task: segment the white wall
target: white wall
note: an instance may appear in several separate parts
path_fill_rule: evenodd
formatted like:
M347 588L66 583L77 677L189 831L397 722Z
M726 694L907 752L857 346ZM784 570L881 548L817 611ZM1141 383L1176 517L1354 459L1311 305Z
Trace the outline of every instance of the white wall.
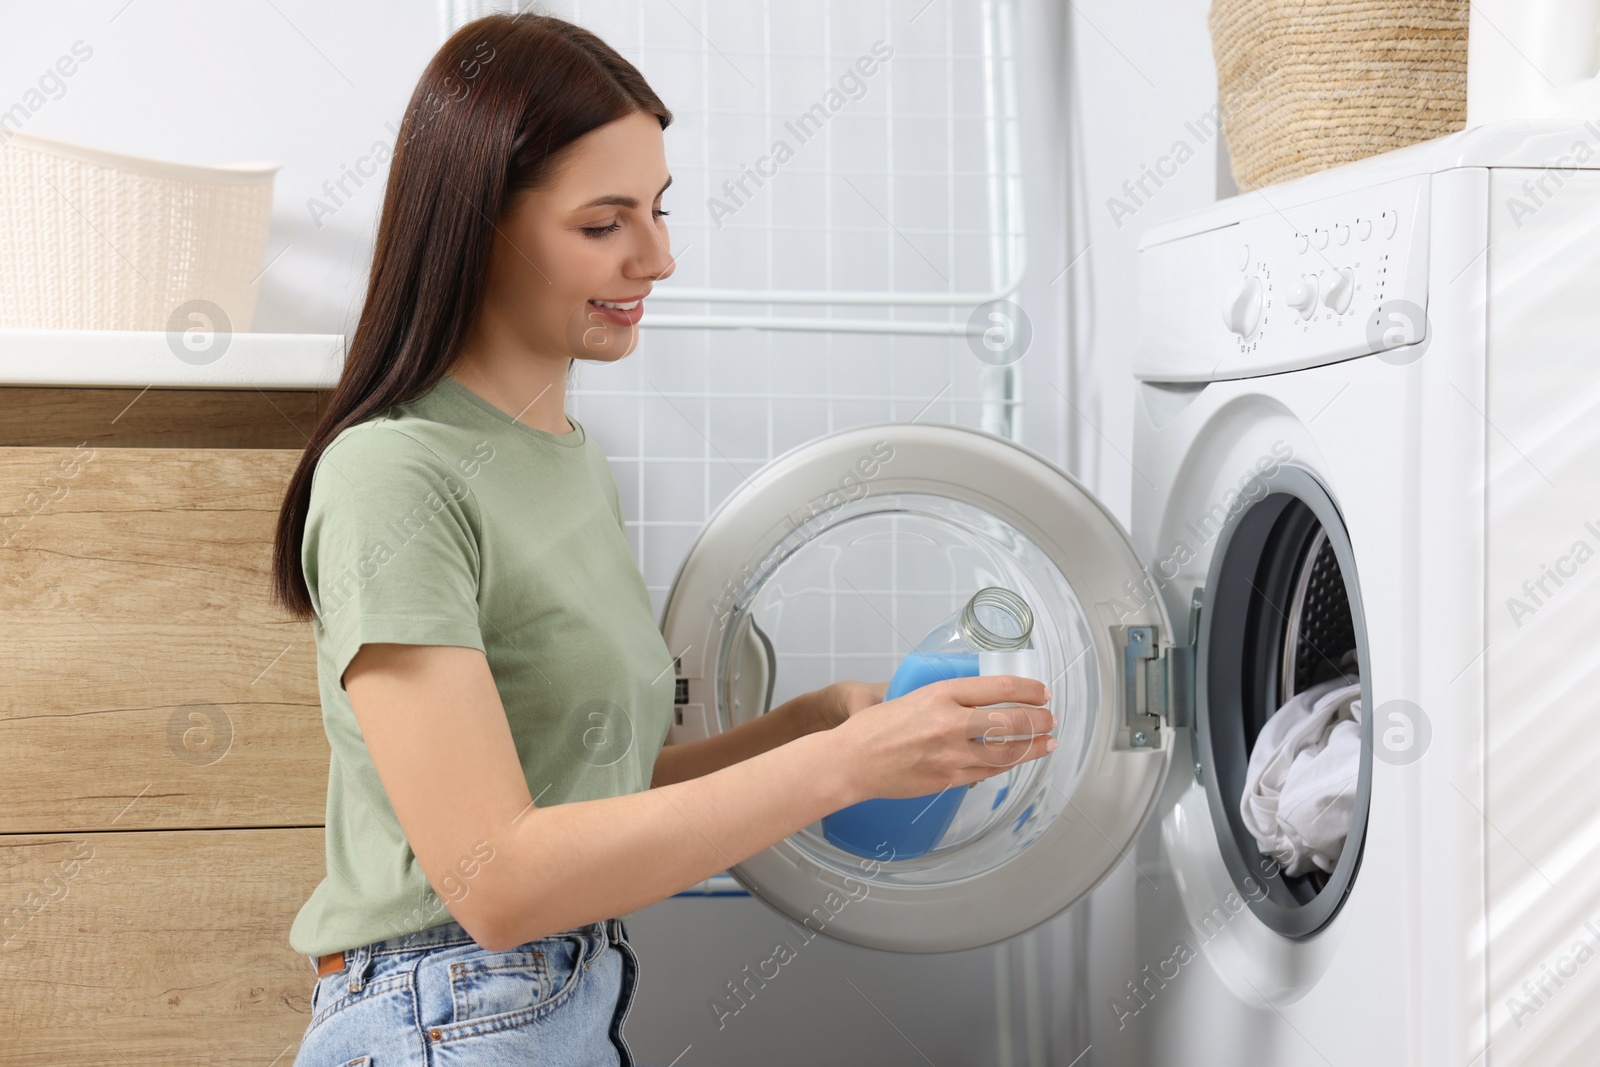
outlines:
M345 177L387 144L421 68L442 39L436 3L427 0L327 3L297 0L222 5L199 0L96 0L72 5L8 4L0 54L0 106L28 132L179 162L210 164L265 158L280 161L267 259L252 330L291 332L350 332L359 309L386 166L359 183ZM1023 44L1036 52L1065 48L1070 58L1022 65L1023 103L1031 130L1077 130L1074 139L1029 136L1023 144L1029 259L1023 301L1035 323L1035 348L1024 361L1027 442L1086 480L1126 519L1130 472L1126 460L1132 387L1124 371L1135 313L1134 250L1137 234L1150 220L1207 203L1218 191L1213 140L1205 143L1191 130L1216 102L1203 0L1165 0L1135 4L1087 0L1066 5L1025 4ZM1126 192L1181 141L1196 152L1164 185ZM54 65L81 41L93 54L70 76L50 85ZM1080 185L1070 221L1062 215L1059 189L1068 170ZM315 218L312 200L337 206L333 216ZM1113 196L1134 210L1118 219L1108 205ZM618 4L590 5L596 13L614 17Z
M1109 0L1083 0L1072 4L1068 30L1078 134L1072 141L1079 189L1073 247L1088 254L1069 274L1082 295L1078 323L1080 345L1075 375L1082 417L1070 449L1071 466L1127 521L1132 473L1126 458L1131 435L1132 381L1127 369L1136 326L1136 245L1140 233L1150 223L1209 204L1218 196L1217 140L1195 135L1216 104L1215 74L1206 24L1207 0L1167 0L1130 4ZM1194 156L1180 165L1173 159L1181 142ZM1177 172L1158 183L1148 175L1156 168Z
M419 71L442 39L436 3L429 0L352 0L336 5L305 0L219 4L198 0L89 0L71 5L7 3L0 45L0 108L30 132L173 161L208 164L267 158L280 161L265 272L252 330L292 332L349 332L359 308L386 168L330 196L325 186L362 167L376 145L387 145ZM1029 443L1088 481L1123 518L1127 516L1130 385L1123 371L1133 331L1135 239L1150 220L1200 206L1218 192L1215 141L1203 142L1191 130L1216 102L1203 0L1151 0L1138 4L1084 0L1075 4L1025 4L1026 46L1068 49L1069 60L1023 65L1023 102L1035 129L1077 129L1071 143L1032 136L1024 144L1029 253L1024 305L1035 319L1036 348L1024 362L1030 417L1024 422ZM1196 152L1164 185L1126 192L1181 141ZM1064 170L1074 172L1080 187L1070 224L1060 216L1056 193ZM79 41L93 53L70 77L57 78L51 70ZM331 217L316 218L308 202L344 200ZM1107 203L1114 196L1135 211L1118 219ZM1063 98L1069 84L1078 90L1070 121ZM1076 321L1076 345L1068 345L1066 309Z

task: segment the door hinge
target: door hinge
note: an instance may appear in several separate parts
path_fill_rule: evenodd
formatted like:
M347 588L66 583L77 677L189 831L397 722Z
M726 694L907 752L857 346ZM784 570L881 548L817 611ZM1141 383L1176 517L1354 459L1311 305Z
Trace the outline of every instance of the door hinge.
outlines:
M1127 748L1160 748L1162 743L1160 731L1163 725L1175 729L1192 726L1194 715L1196 645L1204 589L1196 588L1191 599L1187 644L1162 644L1159 629L1153 626L1128 626L1123 632L1122 684Z

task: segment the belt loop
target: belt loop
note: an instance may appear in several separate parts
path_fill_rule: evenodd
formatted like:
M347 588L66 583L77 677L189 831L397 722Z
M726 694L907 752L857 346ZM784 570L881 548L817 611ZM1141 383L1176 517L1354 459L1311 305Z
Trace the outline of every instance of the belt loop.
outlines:
M344 950L344 958L348 979L348 988L351 993L359 993L365 981L367 965L371 957L371 946L365 944L355 948Z

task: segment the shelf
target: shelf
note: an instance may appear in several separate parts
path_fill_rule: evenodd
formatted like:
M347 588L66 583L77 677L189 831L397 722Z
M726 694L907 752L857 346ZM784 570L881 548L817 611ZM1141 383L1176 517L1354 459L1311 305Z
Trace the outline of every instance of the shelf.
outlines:
M36 330L0 329L0 385L79 387L149 387L215 389L330 389L337 381L345 359L344 335L258 333L229 335L219 357L184 350L182 358L172 345L183 343L183 336L160 331Z

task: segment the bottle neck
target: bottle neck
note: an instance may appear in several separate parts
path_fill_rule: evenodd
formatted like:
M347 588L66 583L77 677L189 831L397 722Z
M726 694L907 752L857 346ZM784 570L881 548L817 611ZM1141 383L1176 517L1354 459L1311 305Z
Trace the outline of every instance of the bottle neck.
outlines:
M1022 596L1002 587L988 587L978 591L969 601L960 614L958 625L965 640L978 651L1004 651L1024 648L1029 645L1034 621L1031 610Z

